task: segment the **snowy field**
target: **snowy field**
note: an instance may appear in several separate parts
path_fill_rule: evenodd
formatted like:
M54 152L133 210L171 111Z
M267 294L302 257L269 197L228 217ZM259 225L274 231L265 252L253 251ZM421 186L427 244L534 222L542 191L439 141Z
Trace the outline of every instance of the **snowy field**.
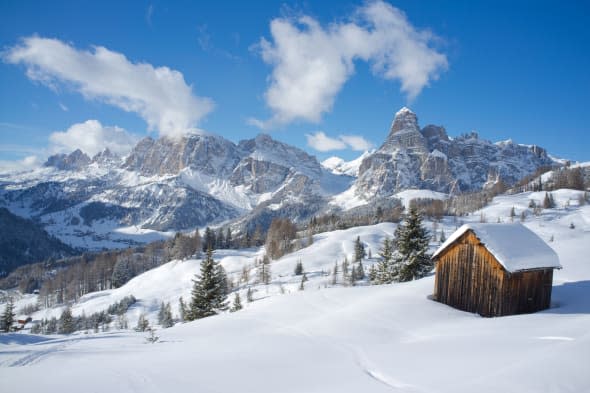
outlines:
M590 205L578 206L578 191L561 190L553 193L557 206L536 217L528 207L531 198L541 203L545 193L528 193L498 197L487 207L459 221L478 222L484 216L488 222L509 221L510 210L514 206L518 218L524 209L526 216L524 224L545 240L558 253L563 269L555 272L551 309L539 313L497 318L485 318L456 310L428 299L435 285L432 276L414 282L381 286L333 287L328 272L346 256L351 260L354 240L358 235L376 258L381 240L394 232L395 224L382 224L316 235L313 245L271 263L272 284L255 286L254 302L247 304L244 287L240 288L244 310L158 330L159 342L148 345L145 333L112 330L104 333L79 333L69 336L0 335L0 390L28 392L50 391L69 392L161 392L180 391L203 392L590 392L590 216ZM175 314L178 296L188 299L193 275L198 270L199 260L171 262L137 277L119 289L90 294L73 307L74 314L104 310L110 304L131 293L140 301L130 309L127 316L132 327L140 312L147 312L154 324L159 301L171 301ZM233 278L238 278L244 266L253 266L264 250L252 249L239 251L219 250L215 255ZM298 291L300 277L292 275L297 260L302 261L309 278L304 291ZM446 217L441 225L448 237L461 222ZM59 315L60 309L37 312L35 318ZM27 295L18 301L17 308L36 299ZM377 260L366 260L365 269Z

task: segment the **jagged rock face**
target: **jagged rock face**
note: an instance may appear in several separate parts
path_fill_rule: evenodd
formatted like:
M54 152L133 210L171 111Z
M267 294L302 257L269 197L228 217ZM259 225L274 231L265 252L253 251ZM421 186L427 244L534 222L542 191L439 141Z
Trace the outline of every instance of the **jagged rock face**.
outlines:
M91 159L84 153L79 149L69 154L58 154L50 156L44 165L46 167L54 167L58 169L63 170L70 171L79 170L85 167L91 163Z
M432 150L431 144L435 143L439 141L449 141L449 138L444 127L440 126L432 125L426 125L421 131L422 134L427 141L429 146L429 149Z
M308 154L302 150L275 140L268 135L264 134L260 134L254 139L241 141L238 146L249 157L259 161L263 161L286 167L295 172L301 173L311 178L316 178L321 176L321 166L315 157Z
M321 167L316 158L299 149L274 140L268 135L262 134L253 139L241 141L237 147L246 155L240 162L234 170L230 179L234 186L243 185L253 192L259 194L274 191L285 183L289 183L292 178L299 174L311 179L317 180L321 175Z
M384 153L390 153L400 149L406 149L411 153L422 154L427 152L427 146L426 141L419 128L417 116L407 108L403 108L397 112L391 127L390 132L383 145L380 147L379 152Z
M407 188L424 188L442 192L479 190L487 183L491 174L508 184L512 184L525 176L535 172L540 166L550 166L555 164L544 149L534 146L517 145L509 141L494 144L488 141L479 139L476 132L450 140L444 127L429 125L420 130L417 117L408 108L403 108L396 115L390 132L385 142L377 152L363 159L355 185L358 195L368 198L390 195Z
M107 148L101 152L96 154L92 159L92 163L96 163L100 165L113 165L118 163L121 159L118 155L112 152Z
M255 160L249 156L241 161L234 170L230 179L232 185L247 185L252 192L259 194L271 191L275 189L286 179L290 172L289 168L269 162Z
M169 138L165 137L155 140L146 137L137 144L125 161L124 168L135 171L147 176L156 175L177 174L183 169L189 167L207 175L224 178L230 175L240 158L239 151L233 143L220 137L208 135L192 135L179 138Z

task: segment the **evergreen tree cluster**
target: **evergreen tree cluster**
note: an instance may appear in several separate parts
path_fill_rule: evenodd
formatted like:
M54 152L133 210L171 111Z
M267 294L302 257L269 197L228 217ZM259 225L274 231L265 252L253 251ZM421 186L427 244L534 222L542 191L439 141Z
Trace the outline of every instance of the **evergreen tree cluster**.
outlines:
M543 201L543 208L547 209L548 208L555 208L555 202L552 194L547 192L546 191Z
M360 235L356 240L354 245L355 261L355 262L359 262L364 258L366 257L366 253L364 244L360 241Z
M209 248L206 255L201 264L200 273L193 281L193 288L191 294L191 300L189 308L185 314L185 319L190 321L214 315L222 311L227 310L227 276L222 266L214 261L211 248Z
M133 295L129 295L119 301L108 306L107 310L94 313L88 316L84 314L74 317L70 307L66 307L62 313L59 319L54 317L49 319L44 319L33 326L31 332L37 334L70 334L77 331L88 331L92 330L96 332L108 330L114 319L113 316L117 316L118 328L123 329L127 329L127 324L125 315L128 310L137 300Z
M96 332L103 331L108 331L113 320L113 316L104 311L94 313L88 316L84 314L79 316L72 316L71 308L67 307L62 313L59 319L55 317L48 319L43 319L32 327L31 333L36 334L70 334L77 331L92 331Z
M233 238L232 230L229 227L225 228L219 228L217 233L208 226L205 231L204 237L204 241L202 245L203 253L209 248L213 250L220 249L229 249L234 248L236 244Z
M411 208L403 223L398 226L394 234L394 239L385 238L380 254L380 260L376 268L372 268L370 274L371 281L375 284L386 284L394 282L401 282L414 280L423 277L431 271L433 267L430 257L427 253L430 237L427 231L422 224L422 217L415 208Z
M168 328L173 326L174 325L174 321L171 309L171 306L169 302L167 303L162 302L159 309L158 316L158 324L162 326L164 328Z
M118 302L111 304L107 309L107 313L113 315L122 315L126 313L131 306L137 302L137 299L132 295L128 295L130 296L126 296Z
M363 280L366 278L364 267L361 260L351 265L346 257L340 265L336 262L332 271L332 277L331 284L334 285L340 284L345 285L355 286L358 280Z

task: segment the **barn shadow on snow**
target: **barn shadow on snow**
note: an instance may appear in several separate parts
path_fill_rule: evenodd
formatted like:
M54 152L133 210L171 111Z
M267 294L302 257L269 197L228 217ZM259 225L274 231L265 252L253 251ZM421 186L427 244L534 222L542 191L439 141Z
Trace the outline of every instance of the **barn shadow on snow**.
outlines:
M546 313L565 314L590 314L590 280L586 280L582 281L568 282L552 287L552 295L551 308L542 311Z

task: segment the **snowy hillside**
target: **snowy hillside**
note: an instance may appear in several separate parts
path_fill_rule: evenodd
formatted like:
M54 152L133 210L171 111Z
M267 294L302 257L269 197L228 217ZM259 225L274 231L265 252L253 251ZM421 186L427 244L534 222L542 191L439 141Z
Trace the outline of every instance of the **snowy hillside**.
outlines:
M0 379L5 386L18 386L22 392L37 392L49 386L62 392L77 392L88 386L98 391L145 392L198 390L204 392L383 392L395 390L406 392L549 392L581 392L590 390L587 367L590 357L590 264L585 256L590 255L590 205L578 205L580 191L560 190L553 193L557 206L534 217L529 207L530 199L541 201L545 193L528 193L496 197L490 205L461 221L510 221L510 210L514 207L518 218L525 210L525 225L546 240L559 256L563 269L555 272L552 307L539 313L489 319L459 311L428 299L435 283L432 276L413 282L380 286L333 287L328 274L335 262L353 254L353 239L359 236L375 256L383 237L393 233L395 224L382 224L316 235L312 245L271 263L272 283L267 286L254 284L254 302L248 304L243 296L244 310L159 330L160 342L146 345L146 334L124 331L46 337L18 334L0 335ZM127 312L132 326L140 312L148 312L153 324L158 302L171 301L174 305L180 295L187 297L199 262L192 260L171 262L137 277L119 289L87 295L74 308L74 313L98 311L131 293L140 301ZM251 266L263 253L262 248L240 251L220 250L214 255L236 279L244 266ZM304 291L297 291L301 277L294 276L293 269L298 260L302 261L309 278ZM448 236L461 222L446 217L440 226ZM30 295L19 301L19 306L35 300ZM59 314L60 309L35 315ZM375 261L365 260L365 268Z

